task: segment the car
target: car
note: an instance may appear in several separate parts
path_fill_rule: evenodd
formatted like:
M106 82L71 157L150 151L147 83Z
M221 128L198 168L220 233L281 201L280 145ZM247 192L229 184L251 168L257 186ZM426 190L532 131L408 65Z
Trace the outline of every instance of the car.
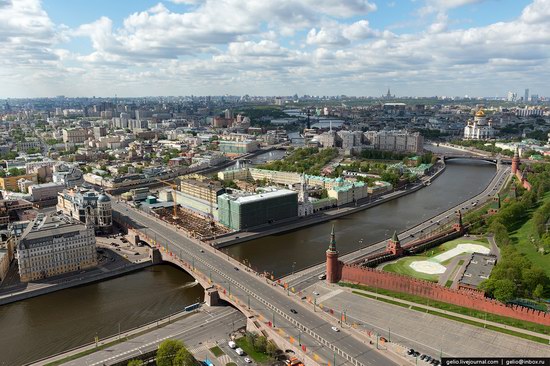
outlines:
M422 354L420 357L421 360L425 360L427 356L428 355Z
M313 291L313 295L317 296L320 294L316 291Z
M236 347L236 343L234 341L230 341L229 340L228 345L231 349L235 349Z
M427 355L425 359L426 362L430 362L432 359L432 357L428 355Z
M407 352L408 355L413 355L415 352L415 350L411 348L411 350L410 348Z
M199 250L201 251L199 252L204 253L204 250L202 249Z
M245 356L244 361L247 363L251 363L252 362L250 358L246 357Z
M237 354L241 356L244 355L244 351L240 348L236 348L235 351Z
M239 271L239 268L238 267L234 267L234 270Z
M291 313L296 314L297 314L297 311L294 309L292 308L290 309Z
M335 332L339 332L340 331L339 328L335 327L337 326L332 326L331 329Z
M326 279L326 274L322 273L324 274L319 275L318 278L319 280L323 280Z

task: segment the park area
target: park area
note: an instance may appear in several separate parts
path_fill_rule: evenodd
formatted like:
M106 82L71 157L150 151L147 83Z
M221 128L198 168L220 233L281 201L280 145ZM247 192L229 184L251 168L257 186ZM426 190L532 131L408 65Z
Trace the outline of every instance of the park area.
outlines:
M476 239L465 237L450 241L428 250L419 255L410 256L398 259L398 260L381 266L381 270L405 275L438 283L440 275L446 272L449 266L457 267L463 264L464 260L458 261L453 261L453 259L464 254L478 253L487 254L490 252L490 246L485 239ZM451 272L456 270L452 267Z

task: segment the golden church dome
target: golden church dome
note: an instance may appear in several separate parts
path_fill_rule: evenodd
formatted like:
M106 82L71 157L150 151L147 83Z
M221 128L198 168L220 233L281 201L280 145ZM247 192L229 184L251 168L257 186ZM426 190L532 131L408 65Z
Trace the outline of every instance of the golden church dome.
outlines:
M484 114L483 110L480 110L476 112L475 116L478 117L485 117L485 112Z

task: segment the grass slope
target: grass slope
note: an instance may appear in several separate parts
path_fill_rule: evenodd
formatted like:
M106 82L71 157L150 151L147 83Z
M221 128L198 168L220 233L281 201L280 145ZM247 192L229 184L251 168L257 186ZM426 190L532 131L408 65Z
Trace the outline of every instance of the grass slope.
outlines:
M550 255L543 255L537 252L536 246L531 243L531 236L536 231L534 225L533 220L529 219L515 231L511 233L510 238L519 252L525 255L528 260L545 271L548 276L550 276ZM539 207L550 201L550 194L546 194L542 203ZM532 217L534 210L530 210L527 214Z

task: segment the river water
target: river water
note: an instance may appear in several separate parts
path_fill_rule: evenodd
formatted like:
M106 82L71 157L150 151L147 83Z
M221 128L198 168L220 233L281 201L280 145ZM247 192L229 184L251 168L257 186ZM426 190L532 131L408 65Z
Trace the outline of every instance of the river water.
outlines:
M19 365L87 343L93 342L95 335L101 338L117 334L119 325L122 331L142 325L181 310L186 306L203 299L203 289L194 283L194 279L186 273L174 267L163 265L153 267L121 277L106 281L65 290L0 307L0 365Z
M271 272L277 277L317 264L324 260L330 237L331 225L335 226L337 245L340 253L347 253L391 237L395 229L399 232L411 227L483 191L495 173L495 166L489 163L464 160L452 160L447 163L447 170L429 186L403 197L357 213L328 222L286 233L266 237L235 245L226 249L230 255L240 260L247 259L255 269Z
M201 286L192 286L192 277L180 270L169 266L157 266L152 268L107 281L66 290L0 307L0 365L19 365L93 341L96 333L100 338L117 334L119 322L122 331L150 322L182 309L204 295ZM255 268L272 272L276 275L283 275L323 261L328 244L331 225L335 225L337 245L342 254L389 237L396 230L401 231L443 211L481 192L488 184L495 172L495 166L487 163L454 160L448 162L446 171L429 186L409 195L364 211L325 223L284 234L270 236L234 246L228 249L231 255L241 259L247 258Z

